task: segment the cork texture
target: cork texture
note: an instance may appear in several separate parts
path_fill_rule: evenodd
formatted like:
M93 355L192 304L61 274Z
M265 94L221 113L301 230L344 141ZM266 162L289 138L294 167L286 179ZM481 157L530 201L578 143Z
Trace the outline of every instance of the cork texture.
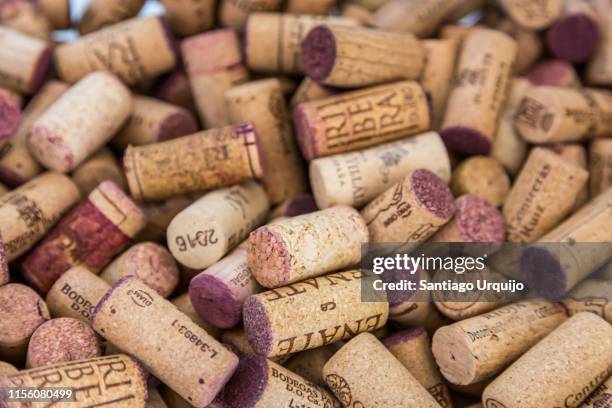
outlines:
M308 193L297 195L281 203L272 210L268 217L269 221L279 217L292 217L309 213L316 211L319 209L312 194Z
M510 189L510 179L502 165L495 159L491 157L477 156L463 161L454 169L452 177L451 188L455 196L459 196L463 194L473 194L481 197L485 199L493 205L498 207L502 205Z
M183 37L194 35L210 29L214 26L215 20L215 0L162 0L165 10L165 15L172 31L176 36Z
M177 196L160 202L150 203L140 203L139 206L145 214L147 219L147 224L139 234L136 239L140 242L152 241L155 242L163 242L166 238L166 231L168 226L174 217L193 202L193 199L199 196L197 193L192 196L190 195Z
M300 103L320 99L331 96L337 92L333 88L327 87L316 82L308 77L305 77L300 83L298 87L293 94L290 103L291 110Z
M499 3L505 12L519 25L527 29L536 30L540 30L548 27L560 17L564 8L564 0L546 0L535 3L530 1L516 0L501 0Z
M221 336L222 330L210 324L202 319L195 310L188 293L185 293L176 297L171 301L175 306L180 311L190 318L192 321L206 331L209 335L218 340Z
M604 0L598 0L593 2L598 18L598 25L600 32L600 38L599 43L594 52L587 66L586 73L586 79L588 83L595 86L608 85L612 84L612 17L608 11L608 3Z
M602 193L611 187L612 187L612 141L609 139L598 139L591 142L589 149L589 168L590 178L589 183L590 191L590 196L594 197Z
M34 38L40 39L48 42L51 38L50 25L46 17L36 2L25 0L4 1L0 6L0 23L4 26L15 30Z
M14 374L18 372L17 367L16 369L13 365L6 362L0 361L0 376L2 376Z
M335 4L335 0L314 0L306 2L299 0L288 0L285 9L286 12L298 15L302 14L313 15L327 15Z
M339 350L339 343L335 343L329 345L299 352L292 356L290 358L284 365L288 370L321 387L327 387L323 375L323 368L326 362Z
M67 29L70 25L70 5L69 0L39 0L38 3L50 23L52 28L59 29Z
M573 66L565 60L555 59L538 62L533 65L525 75L528 80L534 85L539 86L560 86L575 87L580 86L580 80Z
M0 88L0 141L2 141L11 138L17 131L21 122L21 110L18 99L14 95L12 92L5 89Z
M589 60L593 53L600 39L600 31L598 25L597 11L590 1L584 0L571 0L565 1L564 13L549 29L546 34L546 40L548 48L553 55L568 62L578 64L583 64Z
M558 144L546 145L550 150L558 154L568 162L584 170L589 171L588 164L587 153L586 149L583 145L575 143L562 143ZM575 198L574 208L572 208L572 212L574 212L582 207L589 199L589 183L587 182L581 189ZM589 173L589 179L591 177Z
M432 129L437 130L440 125L444 115L446 107L448 94L449 94L454 74L456 57L459 49L459 43L451 39L430 39L421 41L424 51L424 67L420 77L419 81L424 90L429 96L431 100Z
M607 377L609 378L605 381L590 394L584 401L580 408L589 408L606 407L606 405L609 405L612 400L612 377Z
M598 315L610 323L612 323L612 301L608 300L608 295L612 289L612 281L608 279L600 279L590 278L583 281L573 288L562 301L563 305L567 309L570 316L583 312L590 312Z
M145 0L92 0L85 11L79 22L78 28L82 36L98 30L102 28L136 16L144 4Z
M103 147L74 169L72 173L71 177L79 189L82 196L86 196L90 193L101 183L106 180L110 180L123 190L127 190L127 183L124 175L119 163L113 153L108 148Z
M251 13L259 12L274 11L279 9L282 6L283 0L221 0L219 7L219 20L221 25L233 28L238 31L243 31L247 22L247 19Z

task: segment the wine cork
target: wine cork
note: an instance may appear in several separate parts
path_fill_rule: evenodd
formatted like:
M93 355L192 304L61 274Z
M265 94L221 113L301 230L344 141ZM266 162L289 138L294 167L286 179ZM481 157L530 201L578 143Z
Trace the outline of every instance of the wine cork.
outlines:
M588 64L585 73L585 77L588 84L595 86L603 86L612 84L612 16L609 12L609 3L605 0L597 0L592 3L596 11L598 20L598 25L600 32L600 39L596 48Z
M580 80L573 66L565 60L555 59L547 60L534 64L524 76L534 85L539 86L559 86L576 87L580 86Z
M201 319L192 304L188 292L178 296L171 300L171 301L175 306L180 311L190 318L196 324L206 331L209 335L218 340L220 339L222 333L221 329L216 327Z
M243 241L252 230L263 223L269 209L269 202L262 187L256 182L250 181L242 184L210 192L179 213L168 226L167 235L168 246L173 256L182 264L191 268L203 269L212 265L218 261L227 253Z
M227 329L236 326L242 319L242 306L247 297L260 292L262 289L251 273L247 261L247 254L246 243L243 243L222 259L195 276L191 281L189 287L189 295L194 308L200 317L216 327Z
M586 182L588 174L585 170L573 165L549 150L542 148L534 148L529 155L526 162L507 196L502 210L506 224L508 242L533 242L552 229L567 215L574 205L576 196Z
M27 369L6 377L0 377L0 387L38 388L51 386L65 388L73 390L74 401L69 402L70 406L77 408L84 408L90 406L116 405L125 408L131 408L144 407L147 396L147 385L146 374L141 366L132 358L126 355L120 354L63 363L44 367ZM15 407L27 407L29 403L10 403L6 406Z
M448 98L447 107L441 127L441 134L448 148L453 152L470 155L479 154L488 154L497 129L498 122L510 77L511 68L517 52L516 41L500 31L485 29L477 29L470 33L464 40L457 65L454 84Z
M26 182L36 176L42 171L42 167L36 160L30 152L27 146L27 138L28 132L31 126L68 88L66 84L53 80L47 82L40 90L30 101L23 112L20 126L15 135L5 144L0 149L0 180L8 185L12 187L16 187Z
M145 224L144 214L112 181L105 181L90 193L86 200L64 217L59 223L24 260L22 264L22 272L27 281L41 293L46 293L57 279L72 266L82 265L94 272L100 271L112 258L123 250Z
M174 290L178 284L179 276L179 271L176 262L168 250L163 246L150 242L145 242L134 245L105 267L100 276L103 279L111 286L124 276L133 275L137 277L163 297L168 297Z
M292 133L290 118L281 90L280 81L276 79L265 79L236 86L227 91L225 95L230 120L234 123L251 122L257 129L263 160L266 165L266 169L262 181L267 194L272 204L278 204L298 194L306 192L308 188L304 166Z
M338 351L339 347L338 343L337 343L300 352L290 358L284 365L288 370L321 387L325 387L326 385L323 375L323 367L328 360Z
M325 85L343 88L353 88L379 84L395 80L410 79L418 79L423 69L424 63L424 49L420 42L411 34L355 27L329 26L321 25L312 29L304 39L301 46L301 60L306 74L314 80Z
M79 23L78 28L82 36L98 30L102 28L136 16L142 7L145 1L141 0L92 0L88 5Z
M426 169L432 172L446 182L450 181L450 164L448 154L440 136L434 132L427 132L422 134L405 138L397 141L383 144L359 151L340 154L313 160L310 164L310 179L315 199L319 208L326 208L336 205L347 205L359 208L369 202L399 181L407 174L416 169Z
M540 30L551 26L561 15L564 9L564 0L547 0L536 2L517 0L499 0L499 4L510 18L519 25L527 29L534 30Z
M372 18L372 12L366 8L354 3L350 2L346 2L341 5L341 16L351 18L357 22L362 25L368 25Z
M196 407L204 407L210 403L229 379L238 364L238 358L225 348L173 305L136 278L132 276L127 276L118 281L105 295L98 305L92 317L92 325L97 332L121 349L133 355L146 366L151 373ZM182 356L180 360L175 357Z
M184 40L181 45L182 54L188 75L193 95L199 116L206 128L222 127L231 123L224 96L226 91L233 86L248 80L249 75L243 63L241 48L236 32L229 29L224 29L207 32Z
M239 326L236 328L224 331L221 337L224 345L241 357L253 357L258 355L251 346L243 328ZM279 355L281 356L270 357L269 360L281 365L286 363L287 360L291 358L294 354Z
M31 368L41 367L97 357L102 353L100 341L90 325L80 320L69 318L59 318L49 320L38 327L31 337L29 342L27 354L26 367Z
M306 2L299 0L288 0L284 10L288 13L300 15L300 14L315 15L325 15L329 14L330 10L335 6L335 0L313 0Z
M0 88L0 142L10 138L17 132L21 122L21 109L19 105L19 101L15 98L11 92L5 89Z
M73 42L60 45L55 50L55 67L61 79L70 83L74 83L93 71L100 70L108 71L118 77L128 85L133 85L167 72L174 68L177 63L177 59L171 38L161 18L156 16L138 17L118 23L82 37ZM122 50L114 53L113 50Z
M143 242L150 241L164 243L166 238L166 231L169 224L176 215L191 204L195 197L188 196L178 196L159 203L151 203L139 205L146 216L147 224L136 237L136 241Z
M6 362L0 361L0 376L12 375L18 372L17 368L16 368L12 365Z
M186 73L181 69L176 69L171 72L162 78L154 89L152 93L153 96L159 99L174 105L180 106L192 112L196 112L195 104L188 77Z
M612 140L608 139L596 139L589 146L589 161L590 183L590 196L594 197L612 187Z
M575 407L594 389L609 376L612 362L612 329L609 323L591 313L579 313L569 319L528 351L518 360L498 377L485 389L482 399L486 408L501 407L513 408L524 407L562 406ZM566 368L573 367L572 371Z
M14 29L29 36L40 39L44 41L49 41L51 27L46 17L39 6L37 1L31 0L11 0L0 3L0 24L6 27Z
M425 329L419 327L411 329L403 330L395 333L383 339L383 343L391 353L434 398L441 407L449 408L453 407L453 405L448 387L445 383L435 362L431 350L431 344L430 339Z
M589 278L583 281L571 290L568 294L562 301L570 316L583 312L590 312L598 315L612 324L612 301L608 298L612 292L612 280L604 279Z
M580 144L568 144L556 144L545 146L552 151L558 154L568 162L584 170L588 171L586 148ZM588 201L589 195L589 186L587 182L585 184L575 198L575 203L572 212L578 209Z
M52 50L47 43L37 38L31 37L9 28L0 26L0 86L5 87L14 91L29 94L35 93L43 82L49 68L51 61Z
M80 198L79 192L75 184L67 177L62 174L53 172L47 172L33 179L22 186L0 197L0 217L3 221L0 225L0 234L3 238L7 261L11 262L27 251L50 230L66 211L76 203Z
M585 399L580 408L596 408L600 407L605 408L609 407L610 403L612 400L612 376L610 376Z
M127 182L117 160L111 151L107 148L103 147L74 169L72 173L72 179L83 196L87 196L92 191L102 182L106 180L110 180L123 190L127 190Z
M418 169L411 172L400 181L380 195L367 205L361 212L369 230L371 242L423 242L451 219L456 209L451 191L446 185L444 181L428 170Z
M521 257L521 273L530 288L549 297L559 297L564 295L589 274L605 264L610 255L608 246L603 242L610 242L612 219L610 208L612 204L612 189L608 189L605 193L593 199L575 213L539 239L539 243L527 248ZM584 243L575 247L574 243Z
M525 94L518 108L515 119L515 126L525 140L535 144L565 142L580 142L588 138L607 135L612 131L612 122L609 118L612 114L612 93L605 91L586 88L573 88L540 86L530 88Z
M340 401L344 407L377 406L389 408L412 407L432 408L440 406L436 401L405 367L386 349L384 345L371 334L363 333L351 340L336 353L327 363L324 367L324 376L329 387ZM376 360L376 364L371 363Z
M283 355L331 344L339 340L347 339L366 331L373 331L385 325L388 315L388 303L380 301L361 302L361 284L362 274L360 270L351 270L314 278L251 296L246 300L243 310L245 331L250 344L257 354L268 357Z
M46 296L46 302L53 317L63 317L77 319L89 323L90 318L96 306L102 297L110 288L109 284L82 266L74 266L64 273L53 285L49 290Z
M301 103L325 98L333 95L337 92L333 89L320 84L307 77L304 78L294 93L291 99L290 104L291 110Z
M260 155L260 148L254 126L250 122L201 132L168 141L138 147L128 146L123 161L124 168L132 196L137 201L157 201L183 194L231 185L253 178L261 178L263 173L263 165Z
M432 129L437 130L440 125L444 115L447 99L454 73L456 56L458 49L458 42L450 39L430 39L421 41L425 52L424 61L424 67L420 77L419 81L424 90L429 96L431 100Z
M112 140L113 144L119 147L124 148L130 145L138 146L173 139L178 137L195 133L198 128L197 123L191 112L181 107L163 102L154 98L143 96L135 96L133 100L133 109L132 114L124 127L117 134Z
M0 235L0 286L1 286L9 282L10 278L10 273L6 257L6 255L3 241Z
M589 61L600 39L600 29L599 31L596 12L588 0L564 0L565 8L562 16L555 21L546 33L546 41L549 51L557 58L576 64L582 64Z
M512 68L512 73L516 75L524 74L527 70L537 62L543 52L544 46L540 35L536 32L522 27L518 25L509 18L506 18L492 25L497 29L507 34L514 39L517 45L517 50L515 59Z
M162 0L165 10L165 15L172 31L176 36L183 37L194 35L209 30L214 26L215 14L215 0Z
M484 314L463 320L441 328L433 335L432 351L444 377L454 384L469 385L497 374L567 319L565 309L559 304L551 302L534 300L514 303Z
M297 195L279 204L269 215L267 220L273 220L279 217L293 217L299 215L315 212L319 209L316 204L314 197L308 193Z
M247 259L252 274L261 285L268 288L275 288L344 268L357 264L361 257L361 244L368 242L368 231L363 219L356 210L347 206L337 206L323 210L291 218L274 221L252 232L248 240Z
M240 32L244 30L247 23L247 19L250 14L258 12L274 11L281 8L283 1L281 0L221 0L219 7L219 22L224 26L232 28Z
M235 374L224 390L223 399L228 408L256 408L290 406L341 408L340 403L327 391L285 368L261 356L242 357Z
M506 172L503 167L495 158L482 156L475 156L467 159L461 162L453 171L451 186L454 195L471 194L479 196L483 198L493 205L498 207L502 205L510 188L510 180Z
M303 156L309 161L319 157L358 150L411 135L420 133L429 129L431 124L427 97L419 84L412 81L404 81L350 92L323 99L299 104L294 110L293 117L297 133L297 137Z
M61 30L69 28L71 24L70 17L70 0L38 0L38 3L42 11L47 18L53 29Z
M44 113L31 125L27 139L28 146L34 157L46 167L57 171L66 172L72 170L107 142L128 118L132 109L132 100L128 89L112 75L104 72L95 72L85 77L67 91Z

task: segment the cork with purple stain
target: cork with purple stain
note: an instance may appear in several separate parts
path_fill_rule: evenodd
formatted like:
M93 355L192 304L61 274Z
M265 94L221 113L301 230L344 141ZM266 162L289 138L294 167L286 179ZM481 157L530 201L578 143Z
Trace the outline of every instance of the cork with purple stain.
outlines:
M283 202L273 209L268 218L271 220L280 217L291 217L311 213L319 210L312 194L308 193L304 193L295 196Z
M4 89L0 88L0 141L2 141L11 138L17 131L21 122L21 109L19 105L19 102L15 96L10 92Z
M575 87L580 86L580 80L576 71L572 64L565 60L559 59L551 59L535 63L524 76L534 85L539 86L564 86Z

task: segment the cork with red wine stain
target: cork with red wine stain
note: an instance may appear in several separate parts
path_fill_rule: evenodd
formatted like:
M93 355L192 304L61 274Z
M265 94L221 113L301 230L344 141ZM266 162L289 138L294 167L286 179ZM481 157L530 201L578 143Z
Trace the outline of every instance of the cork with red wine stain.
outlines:
M566 86L573 87L580 86L580 80L574 67L567 61L559 59L552 59L539 62L533 65L525 75L525 76L533 85L540 86Z
M0 141L11 138L17 131L21 122L21 109L18 100L7 90L0 88Z
M27 281L41 293L46 293L56 280L65 272L73 266L82 265L95 272L99 271L117 254L121 252L144 226L146 221L143 213L113 182L105 181L92 191L84 202L72 210L36 248L26 257L22 264L22 272ZM71 243L68 247L65 242Z
M452 175L451 188L455 196L459 196L465 194L471 194L479 196L487 200L488 202L497 207L502 205L510 189L510 179L500 162L493 157L481 156L475 156L462 161L453 171Z
M601 35L599 27L599 23L597 14L591 2L587 0L567 0L564 13L547 31L545 37L547 45L549 50L555 57L573 64L582 64L588 61L594 52L600 40Z

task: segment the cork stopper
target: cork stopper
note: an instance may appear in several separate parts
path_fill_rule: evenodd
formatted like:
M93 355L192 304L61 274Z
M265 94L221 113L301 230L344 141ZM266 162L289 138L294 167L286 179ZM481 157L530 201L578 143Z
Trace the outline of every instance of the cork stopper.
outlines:
M588 171L587 154L586 148L582 144L572 143L557 143L559 144L543 145L547 148L559 155L569 163L582 169ZM589 186L586 182L575 198L575 203L572 212L577 210L588 201L589 195Z
M323 374L323 368L325 364L338 350L340 346L339 342L325 346L303 351L291 356L287 362L283 364L287 369L299 375L309 381L321 387L326 387L326 385Z
M112 25L119 22L136 16L142 7L145 1L141 0L92 0L88 5L84 13L79 22L78 28L82 36L98 30L103 27Z
M219 7L219 20L222 26L230 27L240 32L244 30L247 22L247 19L251 13L258 12L274 11L281 8L283 1L281 0L221 0Z
M495 206L501 206L503 203L510 188L510 180L502 165L495 159L491 157L477 156L462 161L454 170L451 186L454 195L471 194L479 196L483 198Z
M71 23L70 18L70 0L39 0L38 3L42 11L47 18L53 29L65 29L69 28Z
M247 242L247 261L253 275L262 286L269 288L275 288L344 268L357 264L361 257L361 244L368 241L368 231L364 221L355 209L345 206L337 206L323 210L273 222L263 226L252 232Z
M172 31L176 35L180 37L184 37L191 36L209 30L214 26L215 14L215 0L185 1L162 0L165 11L165 15Z
M69 318L56 318L48 321L39 326L30 338L27 354L26 367L31 368L41 367L96 357L102 355L101 344L92 328L81 320Z
M548 48L553 55L558 58L574 64L582 64L588 61L593 53L601 37L596 13L589 1L583 0L571 0L564 2L566 3L564 15L559 18L549 29L546 33L546 40Z
M533 85L540 86L566 86L571 87L580 86L580 80L573 66L565 60L557 59L552 59L537 63L531 67L525 76Z
M540 30L548 27L556 21L561 15L564 9L564 0L546 0L538 3L526 2L518 0L502 0L498 3L514 22L527 29L534 30Z
M307 77L304 78L295 91L291 99L290 104L291 110L301 103L321 99L334 95L337 91L332 88L322 85Z
M13 365L6 362L0 361L0 376L12 375L18 372L17 367L16 369Z
M101 183L106 180L111 181L123 190L127 190L127 183L124 175L115 156L108 148L105 147L99 150L78 166L74 170L71 177L79 189L82 195L86 196L90 193Z
M26 0L11 0L0 3L0 23L4 26L8 27L27 35L45 41L49 41L51 36L50 29L50 25L37 2Z
M298 15L304 14L311 15L327 15L335 4L335 0L313 0L308 2L304 2L300 0L288 0L285 9L286 12Z
M271 220L280 217L292 217L317 211L320 208L318 208L314 198L311 194L307 193L297 195L283 202L274 208L267 219Z
M342 16L356 20L359 24L364 25L368 25L372 18L372 12L365 7L364 7L355 3L342 3L340 11Z
M544 48L543 42L539 33L532 30L521 27L509 18L504 18L496 23L492 22L494 28L507 34L514 39L517 45L517 53L512 68L513 75L523 75L539 60L542 55Z
M604 0L598 0L592 3L597 14L598 22L598 27L600 31L600 40L586 68L585 76L588 83L594 86L603 86L612 84L612 17L609 12L609 4Z
M562 301L570 316L583 312L590 312L598 315L610 323L612 323L612 303L607 299L612 290L612 280L603 278L605 279L588 278L580 283L570 291Z
M591 142L589 146L589 157L590 191L590 197L594 197L602 193L611 187L612 187L612 141L609 139L598 139Z
M145 214L147 220L147 224L143 230L137 235L136 240L140 242L152 241L161 243L165 241L166 237L166 231L169 224L176 215L191 204L195 198L199 196L197 194L193 196L189 195L175 197L161 202L153 203L140 204L140 207Z
M195 104L188 77L187 76L183 69L178 68L161 78L159 82L152 92L152 95L159 99L175 105L180 106L192 112L196 112Z
M21 109L19 105L19 101L7 90L0 88L0 140L4 140L12 137L18 129L21 122Z
M209 335L218 340L220 339L222 333L221 329L214 326L205 321L199 316L191 302L190 297L188 293L181 294L170 301L178 308L177 309L183 313L187 316L196 324L206 331Z

